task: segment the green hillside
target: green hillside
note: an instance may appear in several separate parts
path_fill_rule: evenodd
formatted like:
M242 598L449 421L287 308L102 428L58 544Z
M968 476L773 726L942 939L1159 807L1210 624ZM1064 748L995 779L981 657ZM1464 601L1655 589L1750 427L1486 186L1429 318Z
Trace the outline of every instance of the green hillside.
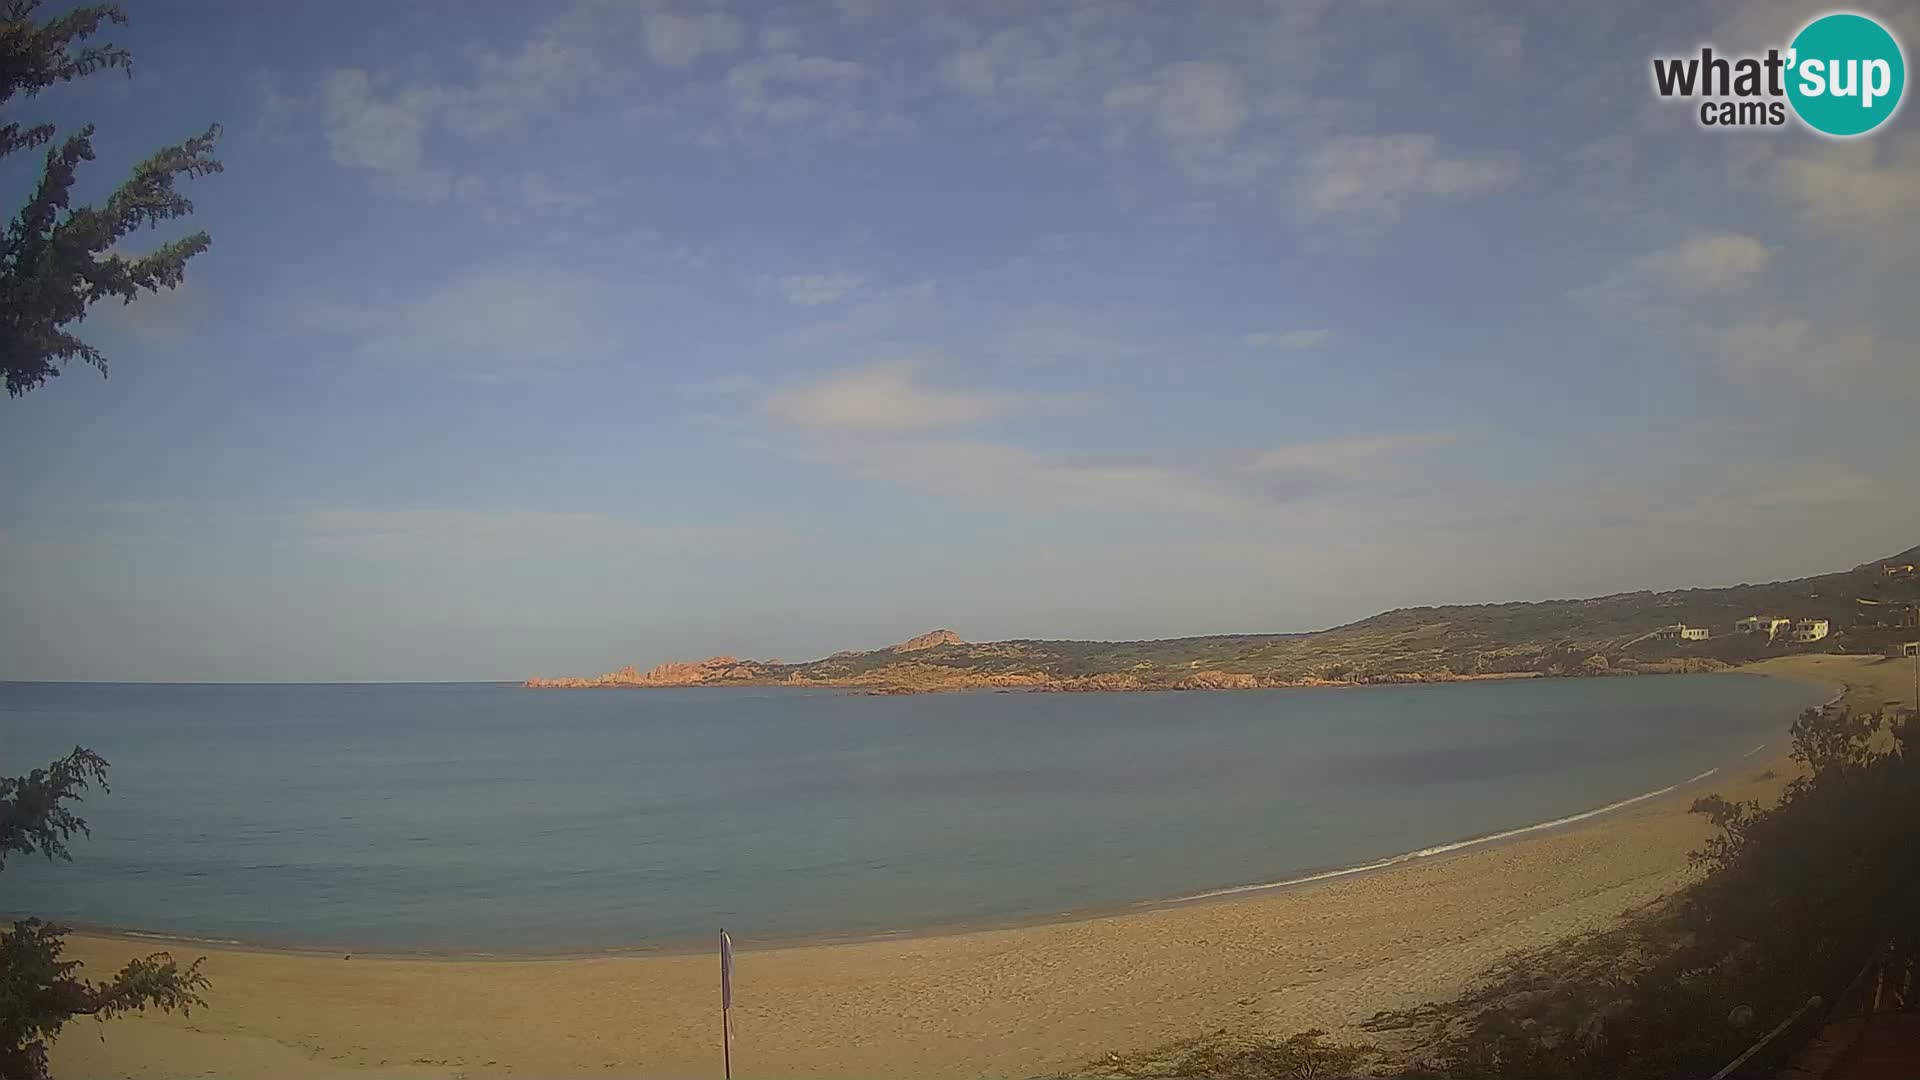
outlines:
M1042 676L1055 679L1129 675L1146 684L1166 684L1205 670L1279 680L1368 678L1401 674L1586 673L1604 667L1649 665L1696 658L1735 663L1790 651L1882 652L1920 632L1876 622L1898 623L1920 597L1920 573L1888 573L1885 567L1920 563L1920 548L1844 571L1784 582L1662 592L1636 592L1586 599L1398 609L1324 631L1303 634L1231 635L1125 642L1019 640L941 645L905 653L890 650L845 654L811 663L770 667L767 675L823 682L923 683L992 676ZM1833 629L1827 640L1803 645L1734 633L1735 620L1758 614L1828 619ZM1710 629L1709 641L1687 642L1649 638L1654 629L1678 623Z

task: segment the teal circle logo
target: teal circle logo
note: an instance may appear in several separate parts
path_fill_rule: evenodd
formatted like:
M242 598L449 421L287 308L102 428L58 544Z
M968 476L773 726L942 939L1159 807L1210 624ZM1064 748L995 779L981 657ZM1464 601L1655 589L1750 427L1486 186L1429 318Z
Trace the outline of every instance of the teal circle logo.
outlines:
M1865 134L1891 118L1901 101L1905 80L1905 60L1898 41L1875 20L1853 13L1836 13L1820 17L1803 28L1791 42L1787 93L1793 108L1803 122L1826 135L1847 137Z

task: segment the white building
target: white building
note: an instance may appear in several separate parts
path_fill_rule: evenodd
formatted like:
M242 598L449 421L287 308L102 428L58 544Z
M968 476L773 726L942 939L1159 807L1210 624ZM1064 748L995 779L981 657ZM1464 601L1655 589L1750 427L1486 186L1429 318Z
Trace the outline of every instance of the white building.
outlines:
M1765 633L1771 641L1781 633L1789 630L1793 625L1792 620L1777 616L1756 615L1738 620L1734 625L1736 633ZM1820 636L1825 636L1824 628Z
M1818 641L1828 637L1830 626L1828 619L1801 618L1792 625L1791 640L1798 643L1804 643Z
M1710 636L1710 630L1706 628L1690 627L1682 623L1663 627L1653 632L1652 636L1661 640L1677 640L1694 641L1707 640Z

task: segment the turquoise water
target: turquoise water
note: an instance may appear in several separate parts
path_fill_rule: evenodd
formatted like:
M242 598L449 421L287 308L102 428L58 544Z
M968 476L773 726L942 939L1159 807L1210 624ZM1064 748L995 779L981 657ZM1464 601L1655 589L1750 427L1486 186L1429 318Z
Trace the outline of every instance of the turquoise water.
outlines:
M0 908L107 926L249 942L390 951L533 951L653 946L703 940L720 924L746 940L1040 917L1162 899L1351 865L1587 810L1733 764L1760 743L1779 745L1794 714L1830 695L1810 684L1748 674L1190 694L951 694L903 697L755 688L588 692L536 691L501 684L245 686L0 684L0 773L19 773L81 742L111 760L113 792L86 800L93 838L77 842L71 865L10 858L0 879Z

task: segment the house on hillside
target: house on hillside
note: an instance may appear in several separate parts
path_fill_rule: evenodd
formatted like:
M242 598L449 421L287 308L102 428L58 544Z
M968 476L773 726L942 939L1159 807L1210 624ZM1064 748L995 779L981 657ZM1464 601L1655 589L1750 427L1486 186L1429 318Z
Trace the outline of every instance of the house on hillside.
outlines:
M1780 634L1789 630L1793 625L1792 620L1784 617L1764 615L1754 615L1737 621L1734 625L1735 632L1745 634L1765 633L1769 640L1773 640Z
M1911 563L1901 564L1883 564L1882 569L1885 575L1891 577L1901 577L1914 576L1916 569L1915 565Z
M1702 641L1710 639L1710 629L1702 627L1690 627L1682 623L1664 627L1655 631L1653 635L1658 640Z
M1808 643L1822 640L1828 636L1830 628L1829 619L1802 618L1793 623L1790 640L1797 643Z
M1900 647L1900 655L1904 657L1920 657L1920 641L1904 642Z

